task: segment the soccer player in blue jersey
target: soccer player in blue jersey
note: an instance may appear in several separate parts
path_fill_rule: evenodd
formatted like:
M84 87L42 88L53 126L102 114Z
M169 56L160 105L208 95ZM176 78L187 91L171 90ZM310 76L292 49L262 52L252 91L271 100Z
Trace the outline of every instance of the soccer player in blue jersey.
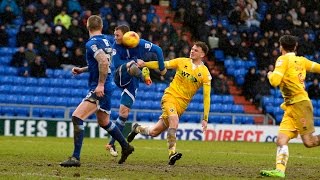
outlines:
M150 42L140 38L139 44L133 48L129 48L123 45L122 40L123 35L131 29L125 25L120 25L115 28L114 34L115 38L115 42L113 46L113 50L112 57L113 64L116 70L114 80L116 85L122 89L122 93L120 102L119 115L116 121L116 124L122 131L128 118L129 113L135 99L140 80L146 84L150 86L151 82L149 70L145 68L141 71L136 63L138 59L143 59L146 53L151 52L156 54L159 65L160 74L163 75L166 73L166 69L164 65L164 59L162 49L158 46ZM112 140L106 145L106 149L110 151L111 156L117 156L117 152L114 145L114 139L110 139Z
M90 37L86 45L86 57L88 66L80 68L76 67L72 69L72 73L75 75L85 72L89 72L89 92L73 113L72 116L72 120L74 127L74 150L72 156L65 161L61 162L60 165L64 167L80 166L80 154L84 136L84 128L83 121L91 115L91 114L96 113L99 126L106 130L109 134L119 142L122 148L122 154L118 163L121 165L134 150L132 146L128 144L118 127L110 120L111 104L111 97L114 87L112 80L110 65L112 49L105 35L101 34L103 25L100 17L96 15L91 15L87 21L87 27Z

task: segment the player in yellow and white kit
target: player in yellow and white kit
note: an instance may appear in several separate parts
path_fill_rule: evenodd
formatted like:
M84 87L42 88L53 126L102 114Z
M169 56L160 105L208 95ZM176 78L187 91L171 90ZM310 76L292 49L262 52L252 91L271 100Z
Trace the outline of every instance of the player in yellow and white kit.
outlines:
M169 156L169 165L174 165L176 161L181 158L182 154L176 151L176 133L178 126L179 118L183 113L199 88L203 87L203 98L204 110L202 123L203 133L207 127L208 117L210 106L211 76L207 68L203 63L202 60L208 52L208 48L206 44L202 42L196 42L190 52L190 58L178 58L165 62L165 67L168 69L176 69L176 73L173 80L165 91L161 101L163 114L160 117L158 122L153 127L143 127L137 124L133 125L133 129L128 136L128 141L131 142L138 133L154 137L168 129L167 136ZM158 69L158 62L156 61L146 62L140 61L137 63L150 69Z
M320 145L320 135L315 136L311 133L315 132L313 116L313 107L311 102L305 89L304 80L305 82L306 72L311 72L320 73L320 64L311 61L303 57L296 56L294 52L297 45L297 41L295 37L290 35L285 35L280 38L280 50L282 55L277 59L274 71L268 73L269 82L273 87L279 86L285 102L281 104L281 107L285 112L280 126L277 141L276 170L263 170L259 173L263 176L276 177L285 177L285 171L289 155L288 144L289 140L295 138L300 134L304 145L309 148Z

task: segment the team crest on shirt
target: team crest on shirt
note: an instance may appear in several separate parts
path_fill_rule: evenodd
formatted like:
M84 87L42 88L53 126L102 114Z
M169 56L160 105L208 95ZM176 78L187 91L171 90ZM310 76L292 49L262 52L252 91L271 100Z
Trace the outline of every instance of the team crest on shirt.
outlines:
M116 49L113 49L112 52L112 56L116 55Z
M145 43L145 49L151 49L151 44L147 43Z
M92 51L95 52L98 50L97 46L95 44L91 46Z
M278 67L282 65L283 64L283 60L278 60L276 63L276 67Z
M172 108L171 107L169 111L171 112L174 112L174 109Z
M198 75L200 78L201 74L201 73L199 73Z

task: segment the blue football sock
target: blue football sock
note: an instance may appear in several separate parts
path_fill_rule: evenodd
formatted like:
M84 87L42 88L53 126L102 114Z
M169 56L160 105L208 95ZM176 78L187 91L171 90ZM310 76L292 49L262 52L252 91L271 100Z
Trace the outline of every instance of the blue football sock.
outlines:
M84 131L83 120L80 119L80 118L73 116L72 115L72 120L74 127L74 151L72 156L80 160L80 155L83 141L84 135Z
M128 118L125 118L121 116L119 116L116 121L115 123L117 127L118 127L121 132L123 132L124 126L125 128L125 123L127 119ZM115 140L112 136L111 139L109 143L107 144L114 145L115 141Z
M106 126L102 126L102 128L106 130L113 138L119 142L122 148L127 148L129 144L126 141L124 137L118 127L111 121L109 121L109 122Z

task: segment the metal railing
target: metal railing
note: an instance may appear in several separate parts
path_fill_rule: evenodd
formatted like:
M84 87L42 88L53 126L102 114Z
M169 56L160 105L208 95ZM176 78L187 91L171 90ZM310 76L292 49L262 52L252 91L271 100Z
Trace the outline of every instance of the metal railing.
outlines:
M55 120L59 119L63 120L70 119L70 112L74 110L76 107L57 106L39 105L35 105L15 104L6 104L0 103L0 108L5 107L11 107L15 108L22 107L29 108L29 116L13 116L15 115L9 116L0 116L3 117L11 117L29 119L38 119ZM213 116L231 116L232 120L232 124L235 124L236 120L236 117L254 117L263 118L263 124L268 124L270 118L272 121L274 125L275 123L275 119L269 114L266 115L262 114L255 114L235 113L218 113L212 112L208 115ZM64 116L63 118L59 118L41 117L34 116L34 109L37 108L64 109ZM159 113L159 114L163 111L159 110L154 110L148 109L150 110L144 109L133 109L131 110L132 116L132 121L137 121L137 117L138 113L142 112L153 113ZM199 115L202 119L203 113L201 112L193 112L187 111L183 114L194 114ZM115 112L119 112L117 108L112 108L111 110ZM200 120L199 118L199 122L200 124Z

